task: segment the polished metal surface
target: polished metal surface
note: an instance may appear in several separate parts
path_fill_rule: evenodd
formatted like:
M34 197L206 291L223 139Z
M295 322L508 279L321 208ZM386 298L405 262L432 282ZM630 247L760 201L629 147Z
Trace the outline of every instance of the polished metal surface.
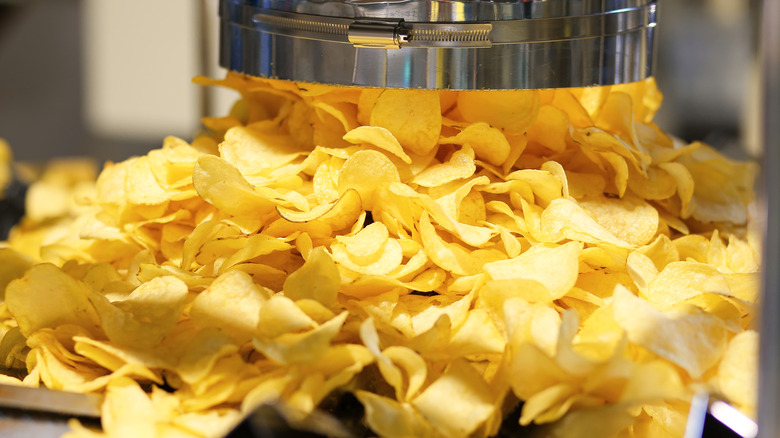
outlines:
M221 0L220 64L226 68L251 75L299 81L363 86L442 89L516 89L573 87L622 83L642 80L653 73L656 0L602 0L488 1L391 1L337 0L331 1Z
M763 152L763 179L762 196L766 212L763 249L763 278L761 303L758 418L760 438L775 438L780 436L780 416L778 412L780 405L780 195L778 189L780 182L780 29L780 0L763 0L761 27L762 31L759 37L762 102L760 112L763 116L761 133Z

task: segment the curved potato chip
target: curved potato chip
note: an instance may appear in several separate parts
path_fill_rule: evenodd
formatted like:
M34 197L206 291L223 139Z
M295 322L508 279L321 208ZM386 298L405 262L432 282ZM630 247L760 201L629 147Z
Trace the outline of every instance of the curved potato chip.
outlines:
M458 275L470 275L478 272L480 266L485 263L474 258L474 254L463 247L454 243L448 243L441 238L430 221L427 212L419 219L420 234L425 251L429 258L437 265L448 271Z
M690 261L680 261L667 264L649 284L646 293L641 296L657 307L663 309L703 293L716 293L730 296L730 289L723 275L714 268L706 264Z
M365 421L373 430L383 436L390 438L400 438L411 437L428 438L441 437L440 432L433 428L412 405L405 403L400 403L392 399L380 396L368 391L356 391L356 396L365 409Z
M390 89L386 89L378 97L373 107L370 118L370 125L383 127L392 133L400 144L416 155L424 155L431 151L437 144L441 128L441 111L438 93L434 91Z
M359 126L346 133L343 138L351 143L355 144L368 143L387 151L398 157L406 164L411 164L412 160L404 151L401 145L389 130L378 126Z
M565 112L551 105L542 105L539 109L539 111L535 121L528 131L528 141L537 143L555 152L563 152L566 147L566 138L569 131L569 121Z
M375 200L377 188L382 185L401 181L397 168L383 153L371 150L362 150L353 154L350 158L346 160L339 174L338 181L338 187L339 193L343 194L352 188L359 194L364 209L372 210Z
M471 177L476 170L476 165L474 161L474 151L468 146L464 146L461 150L455 151L447 162L432 165L427 168L415 176L412 181L415 184L425 187L433 187L440 186L453 181L465 178Z
M193 183L199 195L205 200L226 213L237 216L260 215L274 208L275 204L272 200L256 192L241 174L238 169L220 158L210 155L203 155L197 162L193 171Z
M286 296L294 300L313 299L327 306L332 305L336 300L341 282L341 278L335 263L323 247L316 247L309 254L305 263L297 270L289 275L284 282L283 290Z
M29 269L24 276L10 282L5 291L5 302L10 313L14 316L23 335L27 337L37 330L44 328L55 328L61 325L71 324L80 326L97 335L101 332L101 318L92 301L93 295L84 284L75 280L54 265L48 264L38 264Z
M453 137L442 138L438 141L442 144L456 144L465 146L468 145L473 149L477 158L483 159L489 163L496 165L501 165L506 161L510 153L511 147L507 139L499 129L495 128L484 122L478 122L469 125Z
M102 326L106 334L111 341L121 345L139 348L149 348L158 344L168 335L175 325L183 311L188 293L188 286L181 280L172 276L156 277L137 288L123 300L112 303L102 297L93 297L91 301L100 315Z
M344 244L345 248L351 259L357 263L370 262L375 261L377 255L385 245L389 237L389 233L385 225L380 222L375 222L366 226L353 236L336 236L337 241Z
M216 278L209 287L194 299L190 311L190 318L198 325L202 327L210 326L220 328L229 334L237 343L241 344L250 340L255 332L259 319L261 306L268 298L245 272L232 270Z
M456 360L449 365L442 376L435 381L412 401L412 405L421 413L436 430L443 432L445 436L456 437L465 437L469 435L488 419L494 410L493 396L489 387L477 371L469 364L461 360ZM446 411L440 407L447 405Z
M298 307L291 298L278 295L274 295L261 307L257 329L257 334L263 338L275 338L285 334L311 329L316 327L316 323Z
M671 175L675 181L677 193L681 202L680 215L682 218L686 218L690 216L691 212L689 208L694 192L694 179L689 170L682 164L674 162L664 163L659 164L659 167Z
M717 363L725 350L728 339L727 331L722 322L717 316L710 315L694 306L666 314L656 309L648 302L635 296L621 285L617 285L613 297L613 307L616 322L626 330L629 340L649 350L686 370L691 377L698 378Z
M540 102L539 97L539 92L535 90L504 90L500 91L463 91L458 94L458 108L466 121L473 122L485 122L492 126L503 129L507 133L512 135L521 134L533 123L537 116Z
M381 88L363 88L357 101L358 109L358 116L357 114L358 122L362 125L370 125L370 119L371 113L376 102L379 97L385 90Z
M154 205L163 203L169 200L169 195L156 179L151 171L150 162L149 157L144 156L136 158L132 161L127 170L126 185L126 191L129 202L136 204L147 205Z
M656 235L659 224L659 215L657 210L642 199L631 196L627 196L618 199L603 197L585 198L579 201L580 206L591 213L599 224L603 226L617 238L636 246L641 246L651 241Z
M3 268L0 272L0 300L5 301L5 292L8 284L15 279L22 277L25 273L33 264L32 259L10 248L4 248L0 247L0 264Z
M365 264L361 264L352 259L348 248L344 244L334 243L331 248L334 258L338 263L346 268L363 275L387 275L398 267L401 263L403 259L403 252L401 247L396 239L387 239L377 254L379 257L374 260L370 260Z
M544 245L536 245L513 259L503 260L484 264L484 270L493 280L534 280L545 286L553 299L562 298L576 283L579 267L578 256L583 247L582 242L569 242L560 246Z
M279 363L286 364L302 364L314 362L327 352L334 337L338 334L348 315L345 311L324 324L303 333L286 333L270 339L256 337L252 340L254 347L269 358Z
M621 247L631 247L632 245L617 237L600 224L581 207L572 201L561 198L553 200L550 204L541 214L540 220L541 236L546 241L558 241L565 237L572 240L578 240L588 243L606 243Z
M757 374L759 351L758 333L753 330L749 330L738 334L730 340L717 371L717 381L719 389L728 400L748 415L754 418L758 399L758 378Z

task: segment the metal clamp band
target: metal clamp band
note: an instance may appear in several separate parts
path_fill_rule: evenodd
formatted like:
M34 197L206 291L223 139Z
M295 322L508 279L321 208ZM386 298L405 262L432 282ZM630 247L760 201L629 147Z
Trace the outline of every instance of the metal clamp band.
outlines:
M294 3L278 0L220 0L221 24L220 62L223 66L246 74L298 81L364 86L413 88L482 89L556 88L614 84L641 80L652 74L656 17L656 0L616 0L610 3L615 8L604 10L592 5L584 15L567 15L570 1L562 0L500 2L452 0L447 2L407 0L400 2L337 0L304 0Z
M351 42L355 47L388 48L400 48L404 46L423 48L446 47L490 47L495 44L512 44L535 43L593 38L616 35L655 25L655 3L640 7L576 17L569 16L531 19L501 20L486 22L406 22L402 19L356 19L287 12L261 8L252 16L252 24L256 30L284 36L342 43Z

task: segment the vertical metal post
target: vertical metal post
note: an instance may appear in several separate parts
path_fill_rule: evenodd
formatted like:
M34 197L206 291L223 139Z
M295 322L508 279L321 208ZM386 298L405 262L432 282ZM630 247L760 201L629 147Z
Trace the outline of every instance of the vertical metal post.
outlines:
M763 0L761 15L761 32L758 43L761 78L761 114L763 118L760 132L763 145L763 192L766 215L763 267L763 289L761 305L758 420L759 426L759 436L763 438L775 438L780 436L780 0Z

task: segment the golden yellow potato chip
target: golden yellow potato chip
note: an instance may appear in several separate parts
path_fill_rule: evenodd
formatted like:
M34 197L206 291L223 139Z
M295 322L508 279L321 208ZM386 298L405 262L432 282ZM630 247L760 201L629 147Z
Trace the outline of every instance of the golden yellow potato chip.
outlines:
M371 150L363 150L357 152L345 161L338 178L338 187L339 193L343 194L351 189L356 190L360 197L364 209L372 210L375 200L377 188L382 185L401 181L397 168L383 153Z
M758 378L757 374L758 366L758 332L748 330L738 334L731 339L717 370L717 383L720 392L727 400L750 417L755 419L758 399Z
M417 437L424 438L441 436L440 432L430 425L414 407L407 403L400 403L392 399L380 396L368 391L359 391L355 394L366 409L365 419L368 424L372 429L383 436L390 438Z
M477 273L480 267L484 264L484 260L480 261L475 254L464 247L455 243L450 243L441 238L432 224L427 213L423 213L423 215L420 219L420 236L427 255L436 264L446 270L459 275L468 275Z
M329 321L310 330L304 332L286 333L271 338L264 336L252 338L254 347L271 359L282 364L296 364L313 362L326 353L333 338L337 335L348 316L348 312L343 312Z
M415 176L412 182L424 187L436 187L453 181L470 177L475 174L476 168L474 151L468 146L464 146L463 148L454 152L451 156L448 161L430 166Z
M441 109L438 94L434 91L385 89L378 97L371 112L370 125L385 128L393 134L400 144L416 155L424 155L436 147L441 129Z
M620 326L624 328L630 341L647 349L681 367L693 378L698 378L715 365L725 351L728 339L726 328L720 318L709 314L694 306L664 313L656 309L650 304L635 296L619 284L615 289L613 305L616 320ZM683 332L686 336L679 336Z
M730 295L730 290L724 276L714 268L706 264L689 261L680 261L669 264L655 276L649 284L646 293L642 296L651 303L660 308L667 308L679 302L696 296L703 293L716 293Z
M255 285L250 276L242 271L231 270L216 278L210 286L193 300L190 312L190 317L196 325L204 327L210 326L219 327L232 336L239 344L249 341L255 332L259 319L261 306L268 298L265 292Z
M577 242L570 242L563 245L541 245L535 246L515 258L511 259L488 263L484 265L485 272L495 280L534 280L545 286L553 299L561 298L573 287L576 282L579 267L578 256L583 244Z
M361 125L371 125L370 120L371 112L378 98L382 93L385 90L381 88L363 88L357 101L358 113L357 115L358 121Z
M464 91L459 93L457 100L458 109L467 122L484 122L494 127L502 129L507 133L512 135L521 134L533 123L539 110L539 93L535 90L503 90L487 93L476 91Z
M542 105L539 109L537 117L534 123L528 131L528 141L545 147L555 152L563 152L566 147L566 138L569 132L569 121L565 112L551 105Z
M580 128L593 125L591 116L571 90L565 89L556 89L552 100L549 104L553 107L565 113L569 122L573 127ZM595 90L601 87L594 87Z
M44 328L56 328L62 325L70 324L82 327L97 337L101 332L101 318L92 301L93 296L86 286L70 277L52 264L38 264L29 269L24 276L10 282L5 290L5 302L10 313L14 316L23 335L28 337L37 330Z
M270 211L276 206L271 199L256 192L241 174L236 167L215 156L205 155L198 160L193 172L193 183L200 196L205 200L226 213L237 216L256 215L260 212Z
M500 165L506 161L510 153L511 147L508 141L500 129L495 128L484 122L478 122L469 125L455 136L443 138L439 140L441 144L456 144L471 147L478 159L482 159L491 164Z
M260 131L241 126L237 126L228 130L225 135L224 140L219 146L220 157L237 168L244 175L251 175L259 172L267 168L277 168L290 162L303 153L290 137L284 134Z
M360 126L349 131L345 134L344 139L354 144L370 144L387 151L401 159L405 163L409 164L413 161L404 151L401 145L391 132L384 128L376 126Z
M479 354L496 354L503 353L506 343L504 337L496 326L491 317L487 312L481 309L476 309L469 312L463 324L452 334L448 348L460 355L467 356Z
M442 375L412 401L412 405L416 408L435 430L443 432L445 436L458 437L466 437L484 422L492 413L494 408L492 395L489 387L478 372L469 363L458 360L450 364ZM446 410L441 408L444 405L448 406Z
M336 265L330 255L321 247L315 247L308 255L306 262L296 271L290 274L285 281L283 290L286 296L294 300L307 299L313 299L328 307L335 302L341 282L341 278Z
M102 297L94 297L90 300L99 314L103 329L110 340L121 345L135 347L142 349L152 347L160 343L164 337L168 335L178 320L184 308L189 289L184 282L173 276L155 278L148 282L141 285L124 299L112 303Z
M592 214L598 223L603 226L616 237L633 245L640 246L650 242L656 235L659 224L659 216L657 210L651 205L639 198L628 196L617 199L601 196L594 198L586 198L579 200L579 205Z
M27 270L33 265L33 260L30 258L12 249L0 247L0 266L4 266L0 273L0 292L2 292L1 298L5 300L4 294L9 283L15 279L22 277Z
M538 225L539 229L535 237L541 241L557 242L565 238L590 243L605 243L621 247L631 247L631 244L619 238L598 222L581 205L566 199L560 198L552 201L548 207L541 212ZM528 214L525 219L528 220Z

